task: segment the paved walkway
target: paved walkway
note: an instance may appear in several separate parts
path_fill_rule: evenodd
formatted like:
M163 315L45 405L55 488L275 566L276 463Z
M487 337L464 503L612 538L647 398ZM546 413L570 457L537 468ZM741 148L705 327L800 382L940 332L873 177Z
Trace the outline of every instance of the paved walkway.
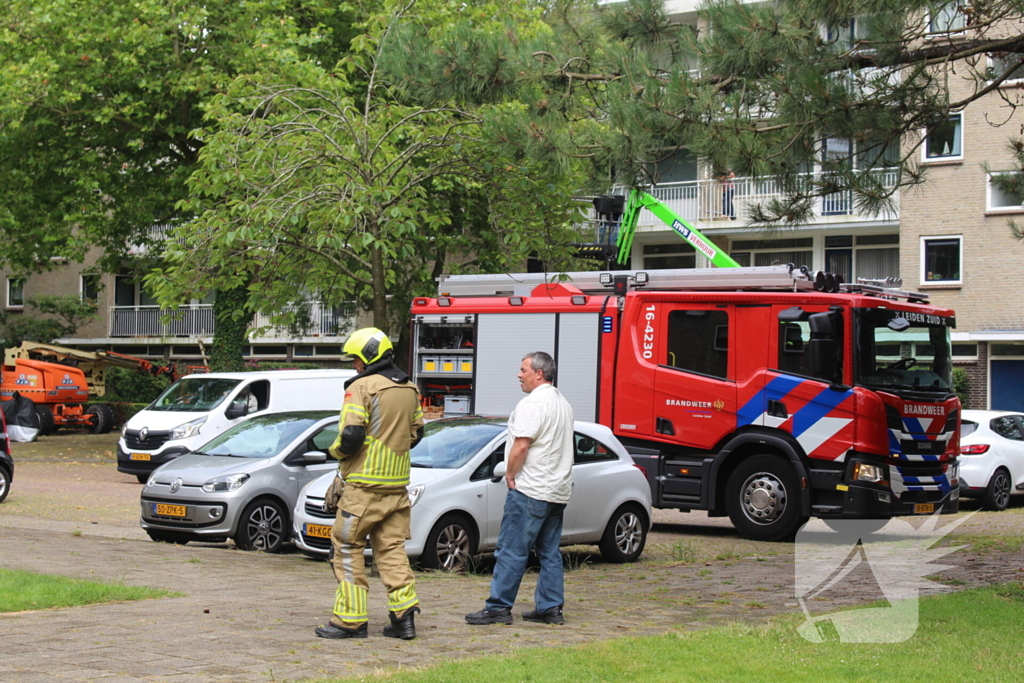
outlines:
M622 635L650 634L726 621L739 611L758 618L783 610L791 592L783 568L789 561L781 557L714 568L714 582L703 567L654 567L595 564L567 574L567 624L564 628L516 622L512 627L473 627L463 623L462 614L479 609L487 591L489 577L420 574L417 583L425 611L416 619L420 638L406 643L379 636L386 619L384 593L376 578L371 580L371 637L360 641L327 641L314 637L313 627L328 616L336 583L326 564L296 555L264 555L239 551L226 546L175 546L145 541L13 527L0 522L0 566L163 588L184 593L184 597L0 615L1 650L0 680L22 683L69 680L114 683L144 681L291 681L314 677L363 675L386 668L422 666L458 658L524 647L576 643ZM531 607L533 576L527 576L515 614ZM757 607L743 606L747 600L759 602ZM759 578L752 583L751 567Z

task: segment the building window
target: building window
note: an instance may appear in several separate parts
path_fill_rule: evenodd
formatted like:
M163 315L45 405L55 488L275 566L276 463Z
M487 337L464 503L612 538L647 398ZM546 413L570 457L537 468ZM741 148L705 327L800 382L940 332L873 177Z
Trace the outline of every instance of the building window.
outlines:
M989 53L990 80L1000 77L1010 69L1009 75L1002 81L1001 85L1012 85L1024 82L1024 56L1014 53Z
M962 262L962 236L950 236L948 237L922 237L922 275L921 280L922 284L962 284L961 266Z
M736 240L731 245L730 256L742 266L760 266L783 265L791 263L798 267L802 265L812 267L813 245L813 238L794 238L790 239L764 240Z
M949 2L930 10L929 15L928 32L933 34L938 33L948 33L963 30L967 24L967 18L962 8L961 2Z
M849 51L855 47L861 42L868 40L870 31L866 21L859 18L851 18L828 27L826 37L829 42L834 42L837 49L841 51Z
M949 116L947 121L927 131L924 149L924 161L947 160L958 160L963 159L962 141L963 117L962 111Z
M991 211L1006 210L1012 210L1017 211L1024 210L1024 194L1014 186L1019 185L1018 172L988 173L987 192L987 210Z
M98 302L99 288L99 274L84 274L80 276L80 292L82 301L91 303L94 305Z
M954 343L952 345L952 355L955 360L977 359L978 355L978 343Z
M123 307L158 307L156 299L149 294L138 281L135 275L116 275L114 292L115 306Z
M694 248L688 244L680 241L668 244L648 244L643 246L643 267L647 270L696 268L696 254Z
M857 278L880 279L899 276L899 234L880 234L876 235L846 236L825 236L825 271L841 276L844 282L855 282Z
M25 302L24 292L25 278L7 278L7 307L16 308L23 307Z

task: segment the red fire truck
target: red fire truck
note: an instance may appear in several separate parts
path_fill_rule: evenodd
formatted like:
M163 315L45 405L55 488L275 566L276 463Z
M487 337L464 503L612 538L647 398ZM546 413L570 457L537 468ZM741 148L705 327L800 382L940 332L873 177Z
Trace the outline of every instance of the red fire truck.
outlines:
M843 283L827 274L782 266L572 274L555 284L542 274L450 276L441 279L437 298L416 298L412 305L412 372L428 402L444 402L448 413L509 414L521 396L515 377L523 354L539 349L551 352L559 366L556 384L573 405L577 418L609 425L646 471L656 507L708 511L713 516L728 515L741 534L752 539L769 541L790 539L808 517L874 519L957 511L960 404L952 388L950 330L956 325L953 311L929 305L926 294L902 291L895 280Z

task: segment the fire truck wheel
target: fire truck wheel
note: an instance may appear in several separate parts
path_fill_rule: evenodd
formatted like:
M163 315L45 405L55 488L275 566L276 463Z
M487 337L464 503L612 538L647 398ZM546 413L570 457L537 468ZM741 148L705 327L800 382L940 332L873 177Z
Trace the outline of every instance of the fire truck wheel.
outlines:
M112 408L107 404L95 404L86 409L86 414L94 416L95 419L90 421L89 432L93 434L104 434L108 433L112 430L114 422L114 417Z
M780 457L772 455L756 455L743 460L729 478L726 488L726 504L730 519L739 532L748 539L768 542L790 540L807 520L800 511L799 481L792 467Z
M55 430L55 419L51 408L46 405L36 405L35 408L40 424L39 433L44 436L52 434Z
M993 475L981 498L982 503L986 510L999 511L1005 510L1008 505L1011 491L1011 482L1009 472L1003 468L999 468Z
M647 536L647 530L646 517L641 507L632 503L627 503L618 508L609 521L599 545L602 556L608 563L631 563L638 559L645 547Z

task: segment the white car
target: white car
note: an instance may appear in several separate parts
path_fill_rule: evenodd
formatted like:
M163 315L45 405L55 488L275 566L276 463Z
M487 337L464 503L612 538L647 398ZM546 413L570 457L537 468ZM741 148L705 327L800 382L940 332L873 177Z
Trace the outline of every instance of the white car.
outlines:
M960 465L960 496L979 497L986 508L999 511L1006 508L1011 494L1024 494L1024 414L1000 411L978 410L965 410L962 415Z
M409 489L412 504L411 539L406 542L407 553L424 567L459 571L476 553L495 550L507 489L503 476L507 420L502 418L462 417L428 422L423 440L411 452L412 473ZM635 561L643 551L651 521L651 492L644 473L608 428L594 423L576 422L572 497L564 512L562 545L598 544L605 560L617 563ZM329 553L332 517L322 511L324 495L334 473L315 479L301 492L293 514L295 544L308 556L325 556Z

